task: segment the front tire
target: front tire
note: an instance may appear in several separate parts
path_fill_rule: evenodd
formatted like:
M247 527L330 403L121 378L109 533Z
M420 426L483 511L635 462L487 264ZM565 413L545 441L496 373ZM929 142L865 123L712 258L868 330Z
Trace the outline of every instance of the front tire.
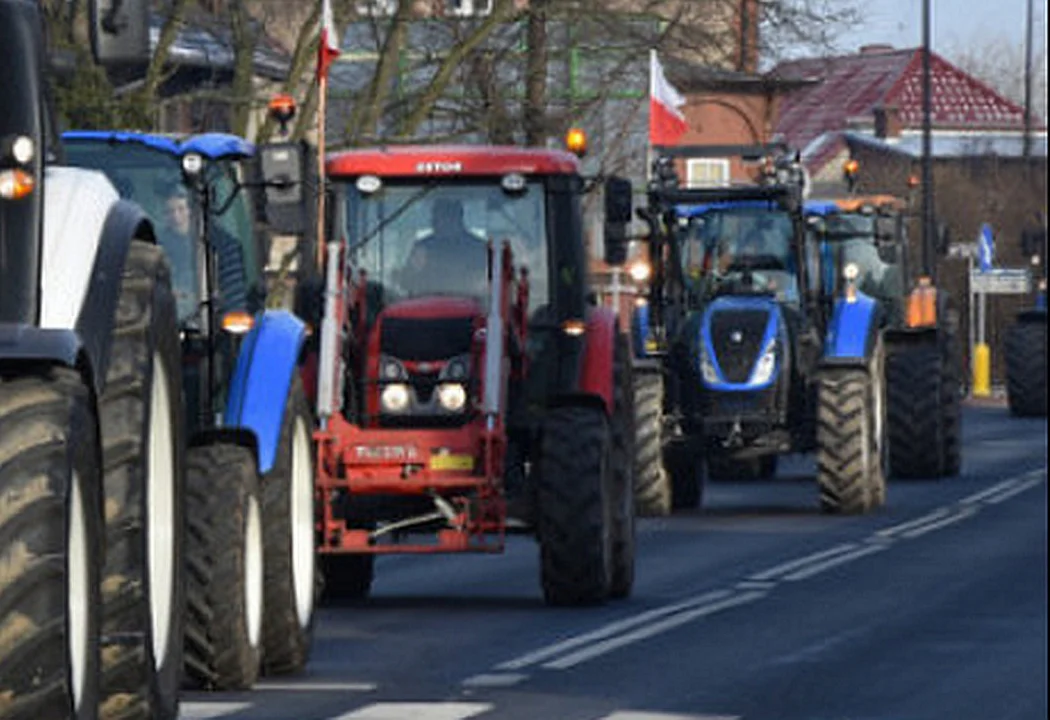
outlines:
M91 720L97 717L101 660L98 640L101 616L100 575L103 523L100 501L100 456L96 421L89 394L77 372L58 367L31 376L0 378L0 617L0 718L69 718Z
M300 673L309 659L313 636L316 584L314 458L314 446L311 435L313 423L298 372L294 372L289 390L275 463L262 482L265 535L265 603L263 645L263 672L269 675Z
M635 462L634 467L635 503L639 515L645 517L669 516L672 511L672 491L671 482L663 460L663 405L664 383L661 369L638 369L634 373Z
M108 720L170 720L176 717L181 674L185 592L182 560L184 504L183 429L180 370L181 358L169 266L160 247L134 240L127 253L105 386L100 399L100 427L103 451L107 544L103 584L103 699L100 715Z
M612 438L613 524L612 569L609 596L614 599L622 599L631 595L635 576L636 516L634 471L635 465L635 454L634 441L636 433L632 422L635 416L633 386L629 364L629 347L625 336L619 334L614 357L614 409L611 426Z
M1046 377L1047 363L1046 347L1047 327L1045 319L1041 322L1021 321L1008 328L1005 344L1006 375L1008 403L1011 414L1018 417L1047 417Z

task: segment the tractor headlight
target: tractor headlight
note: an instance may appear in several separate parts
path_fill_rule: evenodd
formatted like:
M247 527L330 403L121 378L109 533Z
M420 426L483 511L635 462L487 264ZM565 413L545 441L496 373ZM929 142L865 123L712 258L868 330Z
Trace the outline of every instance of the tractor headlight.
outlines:
M467 398L465 389L463 385L456 383L444 383L439 385L436 390L439 403L442 408L450 412L459 412L465 407Z
M441 379L459 381L463 381L469 376L470 362L470 355L458 356L452 359L446 364L441 373Z
M718 373L703 341L701 341L700 354L700 368L702 380L708 384L715 384L721 382Z
M407 379L407 373L403 365L396 359L386 356L381 356L379 362L379 374L381 379L386 381L401 380Z
M409 403L409 390L408 386L402 383L393 383L385 386L382 391L380 398L382 409L387 412L397 413L405 410Z
M772 338L766 345L756 364L751 377L750 384L755 385L759 385L764 384L770 381L776 368L777 356L777 346L776 339Z

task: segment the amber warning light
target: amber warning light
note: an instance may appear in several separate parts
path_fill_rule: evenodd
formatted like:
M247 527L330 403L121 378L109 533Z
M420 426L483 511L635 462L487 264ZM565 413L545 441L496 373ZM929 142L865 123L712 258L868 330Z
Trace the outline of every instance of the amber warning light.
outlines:
M583 157L587 151L587 138L585 133L582 129L576 128L571 128L566 135L565 142L568 150L579 157Z
M274 120L279 123L282 133L287 134L287 125L294 118L296 111L296 105L294 100L290 95L284 94L279 94L271 99L268 106L269 113Z

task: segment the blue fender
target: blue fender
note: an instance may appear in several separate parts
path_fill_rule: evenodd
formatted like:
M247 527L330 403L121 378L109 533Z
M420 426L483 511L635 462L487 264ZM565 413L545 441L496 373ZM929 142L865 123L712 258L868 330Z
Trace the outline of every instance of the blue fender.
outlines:
M877 312L877 303L874 298L858 291L854 300L849 300L840 297L836 300L825 339L823 360L833 362L846 362L855 361L859 364L866 363L873 349L878 327L876 316Z
M774 300L763 297L745 297L723 296L716 299L707 306L701 322L697 341L701 350L696 359L696 370L701 378L704 386L710 390L721 392L742 392L764 390L776 383L784 364L782 353L786 352L786 332L778 304ZM718 362L711 331L711 323L715 313L736 310L760 310L768 312L768 319L759 348L759 352L754 359L751 373L747 382L735 383L727 381ZM779 343L774 368L767 379L755 382L755 371L764 348L775 341ZM705 358L713 367L718 380L712 381L705 379L702 365Z
M275 462L287 398L302 346L306 337L306 324L287 310L269 310L259 315L256 324L243 341L231 382L223 424L229 427L242 427L250 429L257 437L259 470L262 475L270 471Z
M649 319L650 315L648 303L635 306L631 315L631 342L633 354L637 358L645 358L648 354L647 345L650 335Z

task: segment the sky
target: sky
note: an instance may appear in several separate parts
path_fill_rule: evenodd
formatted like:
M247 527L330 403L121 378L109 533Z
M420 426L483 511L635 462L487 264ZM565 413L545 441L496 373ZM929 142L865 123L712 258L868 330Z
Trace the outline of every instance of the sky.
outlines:
M1005 39L1020 46L1024 41L1027 0L931 0L931 44L934 52L945 53L950 49L969 43L981 43L1000 38ZM862 21L851 30L840 35L836 43L839 49L850 53L863 44L886 43L899 47L916 47L921 45L922 16L923 0L854 0L854 4L862 10ZM1046 0L1033 0L1033 36L1035 52L1045 47Z

